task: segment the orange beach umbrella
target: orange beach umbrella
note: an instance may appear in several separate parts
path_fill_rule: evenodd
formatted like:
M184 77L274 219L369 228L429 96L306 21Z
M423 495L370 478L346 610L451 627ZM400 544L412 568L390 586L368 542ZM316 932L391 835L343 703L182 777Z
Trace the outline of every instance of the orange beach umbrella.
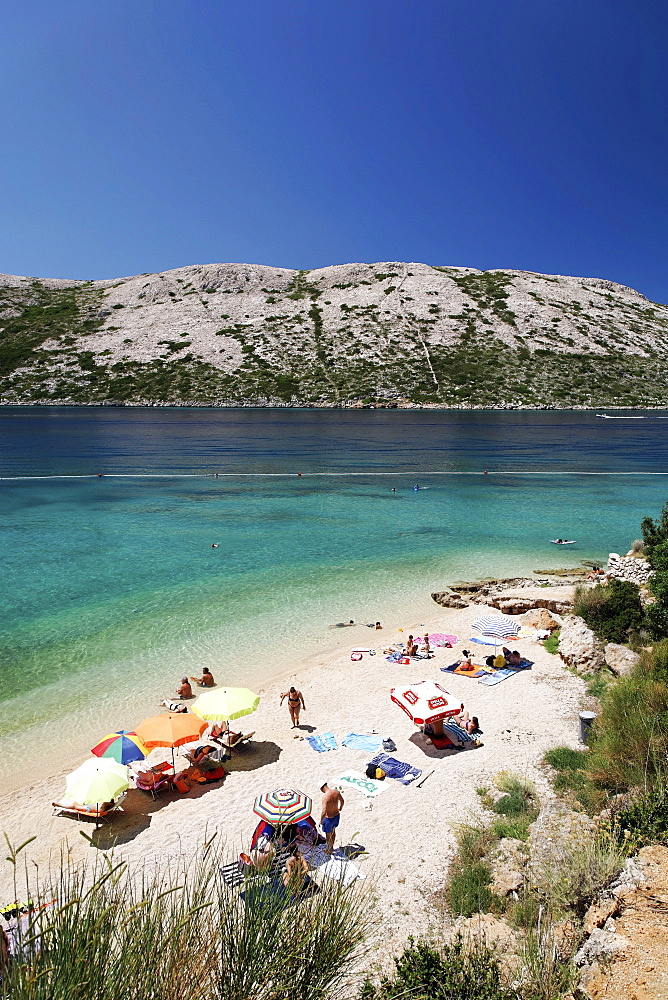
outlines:
M166 713L145 720L135 728L135 734L147 748L162 747L176 747L198 739L207 727L207 723L193 715L185 713Z

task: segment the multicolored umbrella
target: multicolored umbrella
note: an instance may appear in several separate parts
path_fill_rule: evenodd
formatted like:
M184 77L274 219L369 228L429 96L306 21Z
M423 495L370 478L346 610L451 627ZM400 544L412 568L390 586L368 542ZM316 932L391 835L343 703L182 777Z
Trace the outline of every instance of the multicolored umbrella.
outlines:
M260 699L258 695L246 688L219 688L202 693L194 702L191 707L191 711L202 719L210 721L231 720L236 719L251 713L257 709Z
M121 764L128 764L145 758L150 751L139 739L134 731L118 731L108 735L95 746L90 752L98 757L110 758Z
M84 805L93 805L114 800L118 795L129 787L129 776L127 766L106 758L99 759L95 758L87 760L66 778L66 795L75 802Z
M291 825L310 816L313 801L306 795L298 790L286 789L276 789L256 797L254 805L254 812L272 825Z
M403 710L415 724L420 726L456 715L463 710L463 703L455 698L437 682L428 680L414 683L390 690L391 700Z

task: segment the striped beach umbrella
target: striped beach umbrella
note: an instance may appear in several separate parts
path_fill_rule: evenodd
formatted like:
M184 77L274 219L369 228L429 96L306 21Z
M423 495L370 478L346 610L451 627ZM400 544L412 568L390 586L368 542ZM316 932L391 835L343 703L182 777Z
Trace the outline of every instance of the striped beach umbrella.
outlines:
M306 795L298 790L286 789L276 789L256 797L254 805L254 812L263 819L274 826L279 825L291 825L310 816L313 801Z
M98 757L110 758L121 764L125 764L144 759L150 751L140 740L134 731L118 731L108 735L92 748L91 753Z
M502 639L509 638L516 638L520 624L511 617L503 615L487 615L479 618L473 623L471 627L483 635Z

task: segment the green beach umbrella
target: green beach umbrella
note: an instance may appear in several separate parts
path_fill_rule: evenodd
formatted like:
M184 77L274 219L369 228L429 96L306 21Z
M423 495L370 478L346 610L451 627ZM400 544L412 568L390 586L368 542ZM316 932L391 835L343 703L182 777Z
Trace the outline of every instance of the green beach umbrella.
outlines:
M192 705L191 711L202 719L209 721L228 720L236 719L251 713L258 707L260 699L258 695L246 688L224 688L220 687L201 694Z
M93 805L114 800L121 793L129 788L129 776L127 766L119 763L110 758L91 758L81 765L66 778L66 794L75 802L85 805Z

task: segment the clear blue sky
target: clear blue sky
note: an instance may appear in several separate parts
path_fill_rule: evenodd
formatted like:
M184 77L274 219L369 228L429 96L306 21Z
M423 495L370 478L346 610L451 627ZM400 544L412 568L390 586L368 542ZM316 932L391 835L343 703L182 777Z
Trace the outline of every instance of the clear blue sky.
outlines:
M666 134L668 5L660 0L234 0L8 0L0 16L0 66L2 113L0 271L46 277L112 277L205 262L244 261L307 269L343 262L397 260L608 277L668 302L667 222L668 139Z

